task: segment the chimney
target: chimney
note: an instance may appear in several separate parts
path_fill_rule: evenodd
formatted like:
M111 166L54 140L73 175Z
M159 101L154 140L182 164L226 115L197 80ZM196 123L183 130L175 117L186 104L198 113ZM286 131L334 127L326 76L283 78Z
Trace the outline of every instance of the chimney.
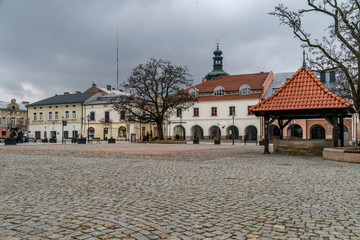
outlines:
M79 91L74 92L77 94L81 94L81 92Z
M207 82L207 80L208 79L204 78L202 80L203 83Z
M107 90L110 91L111 91L111 85L107 85Z
M22 101L22 104L26 105L25 106L29 105L29 101Z
M64 92L64 95L69 95L69 92Z
M58 94L55 94L55 96L58 96Z

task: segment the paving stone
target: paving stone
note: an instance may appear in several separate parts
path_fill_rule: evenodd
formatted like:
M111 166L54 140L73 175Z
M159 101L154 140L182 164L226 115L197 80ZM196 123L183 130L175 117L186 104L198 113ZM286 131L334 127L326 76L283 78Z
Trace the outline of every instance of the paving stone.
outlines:
M65 152L49 153L38 150L32 154L28 152L2 152L0 145L0 239L135 239L308 239L360 239L360 226L358 193L353 189L359 189L360 165L328 161L318 157L287 156L275 154L262 155L263 148L254 146L178 152L174 154L154 156L107 153L105 157L84 151L75 155ZM128 148L134 145L120 144L115 146Z

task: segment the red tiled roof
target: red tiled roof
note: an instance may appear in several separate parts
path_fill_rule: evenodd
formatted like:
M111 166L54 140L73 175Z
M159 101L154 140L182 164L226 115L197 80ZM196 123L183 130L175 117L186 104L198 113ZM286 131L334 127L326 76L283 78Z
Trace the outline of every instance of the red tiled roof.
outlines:
M217 86L221 86L225 88L225 91L238 91L240 87L244 84L245 84L249 85L252 90L257 89L262 89L262 86L264 82L269 74L269 71L264 73L244 74L240 75L236 75L222 76L211 79L197 85L191 87L186 90L188 90L192 88L197 88L199 91L199 93L213 92L214 90Z
M199 96L198 99L199 102L208 101L224 101L235 100L254 99L259 99L259 101L261 97L261 93L253 93L245 95L234 94L219 96L212 96L214 95L208 96Z
M250 111L256 112L265 111L299 110L306 110L344 108L352 108L352 105L343 99L339 97L327 89L316 77L309 69L305 68L306 69L300 69L288 80L285 83L280 89L271 96L252 107Z

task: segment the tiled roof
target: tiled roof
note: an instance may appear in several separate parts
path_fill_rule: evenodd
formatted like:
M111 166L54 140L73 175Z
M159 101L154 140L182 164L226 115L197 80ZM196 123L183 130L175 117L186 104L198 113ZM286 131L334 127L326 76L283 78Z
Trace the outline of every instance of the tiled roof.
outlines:
M253 99L260 99L261 93L253 93L245 95L233 94L221 96L199 96L198 99L199 102L208 101L223 101L236 100Z
M270 72L266 72L264 73L244 74L240 75L236 75L222 76L211 79L197 85L193 86L187 90L194 88L198 89L200 93L213 92L214 90L217 86L221 86L225 88L225 91L238 91L240 87L244 84L245 84L249 85L252 90L257 89L262 89L262 86Z
M327 89L316 77L309 69L305 68L306 69L300 69L288 80L285 83L280 89L271 96L262 101L249 110L255 112L266 111L298 110L334 109L345 108L352 108L352 105L343 99L339 97Z
M27 105L30 106L48 105L57 104L66 104L79 103L83 103L88 99L98 93L81 93L79 94L75 94L61 95L57 95L40 101Z

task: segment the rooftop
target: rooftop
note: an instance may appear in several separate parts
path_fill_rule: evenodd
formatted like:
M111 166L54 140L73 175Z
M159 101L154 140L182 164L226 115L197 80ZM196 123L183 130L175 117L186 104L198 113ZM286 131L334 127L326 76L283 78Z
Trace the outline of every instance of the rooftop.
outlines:
M82 103L83 103L91 97L97 94L99 95L99 93L82 93L78 94L74 94L60 95L56 95L52 97L27 105L30 106L39 106L44 105L63 104Z
M225 91L238 91L240 87L241 86L245 84L249 85L252 90L261 90L264 83L269 74L269 72L265 72L263 73L244 74L238 75L220 76L194 86L190 87L188 90L192 88L195 88L199 90L199 93L213 92L214 90L217 86L221 86L225 88Z
M266 111L274 111L297 110L308 110L329 109L352 108L352 105L345 100L336 95L326 88L314 74L307 68L301 68L289 79L285 83L279 90L272 95L251 108L251 111L257 112Z

